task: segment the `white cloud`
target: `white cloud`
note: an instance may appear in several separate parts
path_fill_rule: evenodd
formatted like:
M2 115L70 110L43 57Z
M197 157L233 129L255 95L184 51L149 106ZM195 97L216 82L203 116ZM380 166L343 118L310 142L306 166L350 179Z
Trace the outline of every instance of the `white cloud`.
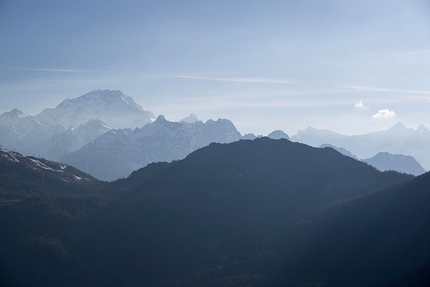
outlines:
M357 108L364 108L363 100L362 98L359 102L355 103L354 107L355 106Z
M382 109L384 110L379 110L376 114L371 117L375 119L388 118L392 118L396 116L397 115L393 112L395 111L391 111L388 109Z

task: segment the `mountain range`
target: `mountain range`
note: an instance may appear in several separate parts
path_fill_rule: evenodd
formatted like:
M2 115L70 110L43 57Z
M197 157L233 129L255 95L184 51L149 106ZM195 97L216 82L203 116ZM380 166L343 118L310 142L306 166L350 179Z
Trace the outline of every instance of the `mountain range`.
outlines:
M36 155L53 160L59 161L65 153L80 149L83 145L92 142L99 136L114 128L133 128L140 127L154 120L154 116L151 112L143 110L141 106L135 103L132 98L123 94L119 91L105 90L96 90L74 99L66 99L53 109L46 109L36 116L28 116L17 109L4 113L0 117L0 144L5 148L17 151L27 155Z
M411 174L417 176L426 172L421 165L416 161L414 157L410 156L402 155L394 155L387 152L381 152L370 158L360 160L362 161L367 163L382 171L394 170L399 172ZM323 148L327 147L332 148L344 155L355 159L359 160L356 156L346 149L329 144L324 144L318 147Z
M185 121L175 122L167 121L163 116L159 116L154 122L146 125L141 128L113 130L99 137L92 143L86 145L80 150L67 154L63 157L62 162L72 165L102 180L112 181L127 176L135 170L153 162L168 161L183 159L191 152L213 142L224 143L233 142L243 138L230 120L218 119L217 121L209 120L204 123L200 121Z
M277 140L264 137L253 140L241 140L226 144L214 143L193 152L182 160L150 164L132 173L130 177L101 185L78 196L73 189L60 194L54 189L42 194L28 194L19 201L0 201L0 282L2 286L231 286L400 286L426 286L430 281L430 208L430 178L428 173L419 177L393 172L382 172L367 164L341 154L331 148L315 148L283 139ZM5 150L6 161L23 167L15 170L15 184L19 184L25 171L31 168L34 161L50 166L41 159L22 156ZM62 181L60 172L50 171L58 179L44 178L44 185L57 180Z
M28 155L37 156L73 165L100 179L109 181L128 176L131 172L152 162L167 161L182 159L191 152L212 142L226 143L242 139L254 139L258 137L253 134L241 135L230 121L222 120L202 122L193 114L176 123L167 121L161 116L157 121L151 112L143 110L132 98L114 90L96 90L77 98L64 100L55 109L46 109L36 116L27 116L17 109L0 115L0 146ZM401 155L414 157L425 168L430 168L430 161L427 143L430 139L430 131L422 125L417 130L409 129L400 123L389 129L390 130L355 136L345 136L325 130L318 130L310 127L291 137L292 141L302 142L314 146L324 146L329 145L344 154L367 161L381 152L388 152L394 155L385 164L379 165L373 160L373 166L384 169L391 169L416 175L420 174L424 171L416 164L410 163L405 166L406 159L400 159ZM278 139L282 138L290 139L281 129L268 134L269 138Z
M408 128L401 123L399 123L386 131L382 131L359 135L348 136L339 134L328 130L321 130L309 127L304 130L297 131L297 134L291 137L292 141L304 143L316 147L325 144L329 144L346 149L361 159L370 158L381 152L387 152L393 154L409 155L414 157L426 171L430 169L430 137L430 131L424 125L420 125L416 130Z
M47 109L35 116L27 116L15 109L0 116L0 286L155 286L159 287L188 286L375 286L379 287L430 286L430 175L412 176L423 172L411 154L422 162L426 160L429 131L422 125L416 131L399 124L387 131L357 136L344 136L325 130L307 129L290 138L279 129L265 137L239 133L232 122L226 119L201 121L193 114L175 123L144 110L129 97L118 91L92 91L78 98L64 101L54 109ZM314 147L298 142L305 141Z
M382 171L393 170L406 173L412 174L416 176L420 175L425 173L425 171L420 164L416 161L414 157L410 156L400 155L393 155L389 153L385 152L380 152L373 157L368 159L363 159L363 161L373 166Z
M141 106L135 103L133 99L120 91L110 90L96 90L74 99L67 99L63 101L54 109L48 108L35 116L28 116L17 109L4 113L0 117L0 145L7 149L14 150L23 154L43 157L50 160L59 161L73 165L100 179L109 181L128 176L131 172L152 162L167 161L182 159L191 152L213 142L227 143L244 138L253 139L257 137L250 133L243 137L228 119L209 120L204 123L198 120L197 116L193 114L177 122L169 122L162 116L158 116L157 121L151 112L143 110ZM277 130L268 136L275 138L289 138L284 132Z

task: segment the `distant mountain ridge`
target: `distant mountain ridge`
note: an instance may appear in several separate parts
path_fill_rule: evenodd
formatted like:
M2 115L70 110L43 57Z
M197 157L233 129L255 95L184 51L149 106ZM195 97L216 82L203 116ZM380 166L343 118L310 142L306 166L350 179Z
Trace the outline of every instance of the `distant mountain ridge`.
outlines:
M28 116L17 109L0 115L0 146L29 155L44 157L52 160L70 163L82 169L103 180L112 180L126 176L134 170L152 162L176 160L183 158L191 152L213 142L219 142L223 143L235 141L243 138L250 139L255 139L256 135L248 134L243 137L229 120L209 120L203 123L193 114L181 120L177 123L165 121L164 128L160 128L160 124L165 118L160 116L156 125L145 126L154 122L155 118L151 112L143 110L132 98L117 90L95 90L77 98L63 100L57 107L44 109L41 113L35 116ZM270 138L289 138L283 131L278 130L268 134ZM111 132L97 142L98 149L92 152L84 145L93 144L101 135Z
M121 91L105 90L96 90L74 99L67 99L61 102L56 108L44 110L36 116L28 116L17 109L4 113L0 117L0 143L3 147L21 152L27 155L35 155L59 161L65 153L80 149L84 145L91 142L100 135L114 128L131 128L140 127L154 120L154 116L151 112L143 110L141 106L135 103L131 97L124 95Z
M267 137L271 138L272 139L285 139L289 140L289 136L284 132L281 130L276 130L272 132L267 135Z
M292 136L291 140L317 147L323 144L331 144L335 146L345 148L354 154L359 158L370 158L380 152L388 152L392 154L412 155L421 165L426 170L430 170L430 131L424 125L420 125L416 130L408 128L400 122L386 131L382 131L359 135L348 136L339 134L328 130L320 130L309 127L304 130L298 131L296 135Z
M332 148L334 149L340 153L344 155L355 159L358 160L357 156L356 156L346 149L345 149L341 147L337 147L333 145L329 144L322 144L324 145L320 145L319 148Z
M94 143L88 144L78 151L67 154L63 157L62 162L70 164L102 180L113 180L128 176L131 172L152 162L169 161L182 159L195 150L213 142L226 143L236 141L243 138L231 121L225 119L209 120L204 123L200 121L186 122L188 121L176 122L167 121L164 116L160 116L152 123L148 124L141 128L113 130L97 138Z
M419 163L412 156L398 155L393 155L389 153L385 152L381 152L371 158L367 159L363 159L363 161L377 168L382 171L393 170L406 173L412 174L416 176L423 174L425 171Z
M386 171L391 170L403 173L407 173L416 176L420 175L426 172L414 157L410 156L400 155L394 155L387 152L380 152L371 158L365 159L360 160L373 166L381 171ZM344 155L359 160L356 156L346 149L329 144L324 144L318 147L321 148L332 148Z

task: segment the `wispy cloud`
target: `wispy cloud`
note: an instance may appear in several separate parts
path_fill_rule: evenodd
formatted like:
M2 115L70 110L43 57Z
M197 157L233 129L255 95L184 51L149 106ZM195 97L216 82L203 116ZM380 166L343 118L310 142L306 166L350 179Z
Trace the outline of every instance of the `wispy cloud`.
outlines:
M392 118L396 116L395 112L388 109L382 109L384 110L379 110L376 114L372 116L372 118L377 119L388 118Z
M85 73L94 72L90 70L72 69L64 69L46 68L37 68L19 67L3 67L1 68L16 70L29 71L48 72L68 73Z
M322 60L314 62L307 62L296 64L287 64L283 66L288 67L305 67L310 66L308 67L317 66L362 66L372 64L372 61L360 60L352 60L332 59L322 59Z
M293 79L289 79L269 78L260 78L232 77L203 77L199 76L179 75L174 75L172 76L161 76L159 77L168 78L174 78L192 80L216 81L229 82L252 83L275 84L292 84L297 83L297 81Z
M378 58L397 57L409 56L426 55L430 55L430 50L416 50L414 51L410 51L394 53L388 53L373 55L369 55L369 56Z
M399 55L406 55L404 56L413 55L428 54L430 54L430 50L420 50L418 51L412 51L400 53L396 54Z
M356 59L322 59L315 62L302 63L296 64L288 64L284 66L290 67L313 66L365 66L372 65L379 62L377 59L397 58L402 57L425 56L430 55L430 50L418 50L414 51L410 51L394 53L369 54L368 54Z
M365 91L384 92L402 93L411 94L421 94L430 95L430 91L422 90L405 90L401 89L381 88L373 87L363 86L349 86L345 87L347 88L358 91Z
M211 97L202 102L200 97L187 97L178 102L175 102L174 107L177 111L178 109L193 110L218 110L241 109L273 109L306 108L335 107L333 106L347 106L351 104L347 99L320 100L314 100L310 101L306 100L285 100L269 99L262 101L255 101L239 100Z

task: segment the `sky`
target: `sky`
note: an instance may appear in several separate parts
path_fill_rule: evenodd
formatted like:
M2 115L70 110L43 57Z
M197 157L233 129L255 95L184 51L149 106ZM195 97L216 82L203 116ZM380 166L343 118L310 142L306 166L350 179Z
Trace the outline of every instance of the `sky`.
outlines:
M342 0L276 1L233 0L199 1L190 0L178 1L116 1L106 0L46 1L0 0L0 114L16 107L28 115L36 115L45 108L53 108L66 98L75 98L93 90L104 89L120 90L131 97L146 110L163 115L169 120L176 121L193 113L201 120L224 118L231 119L240 132L266 135L273 130L280 129L291 135L309 126L345 134L360 134L387 129L399 122L416 129L420 123L430 128L430 0L374 0L346 1Z

